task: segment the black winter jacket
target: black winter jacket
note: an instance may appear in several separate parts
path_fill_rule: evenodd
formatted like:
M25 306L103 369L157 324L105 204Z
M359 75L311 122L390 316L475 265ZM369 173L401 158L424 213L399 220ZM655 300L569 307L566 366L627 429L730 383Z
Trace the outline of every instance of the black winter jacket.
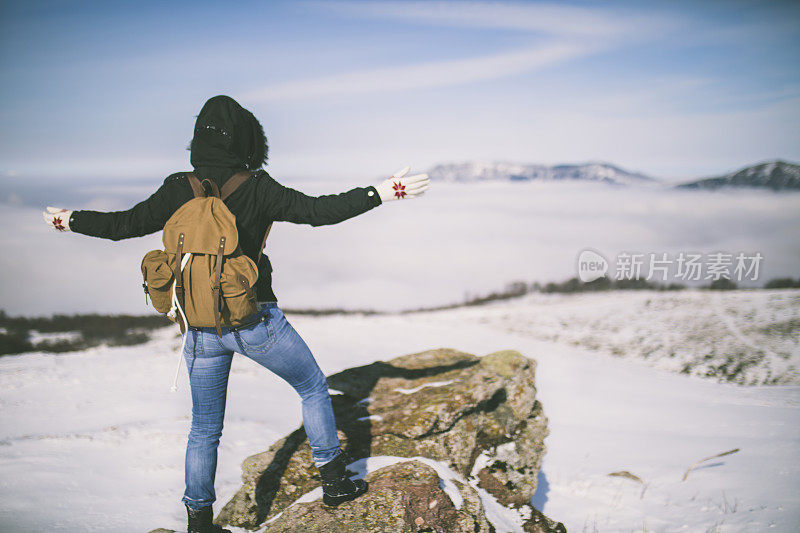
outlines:
M236 217L240 245L244 253L257 263L261 253L260 246L266 229L271 222L284 221L315 226L335 224L365 212L379 205L381 201L375 186L357 187L343 193L313 197L278 183L265 170L257 170L254 175L238 188L225 202L227 206ZM151 197L128 210L116 212L74 211L70 219L70 229L81 234L114 240L143 236L160 231L174 212L194 196L185 172L171 174ZM258 301L278 301L272 287L272 266L265 255L259 264L259 277L256 287ZM203 172L195 172L201 180L206 177L215 181L220 188L237 169L210 168Z

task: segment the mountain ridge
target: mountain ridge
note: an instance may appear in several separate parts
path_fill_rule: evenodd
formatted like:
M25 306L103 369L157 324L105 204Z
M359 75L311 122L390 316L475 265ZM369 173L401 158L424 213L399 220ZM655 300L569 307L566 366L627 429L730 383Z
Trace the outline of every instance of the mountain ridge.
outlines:
M548 165L540 164L521 164L496 161L494 162L467 162L438 164L426 171L432 180L452 182L506 181L593 181L616 185L640 184L645 185L660 184L660 180L635 172L630 172L607 162L589 162L585 163Z
M700 178L677 184L639 172L631 171L607 162L593 161L584 163L551 165L514 163L503 161L473 161L437 164L426 171L432 180L455 183L469 183L495 181L585 181L620 186L660 186L666 188L708 190L724 188L744 188L780 190L800 190L800 165L783 160L769 160L750 165L729 173L711 177Z
M800 165L781 160L770 160L745 167L730 173L719 176L700 179L676 185L675 188L690 189L701 189L712 190L722 188L766 188L774 190L800 190Z

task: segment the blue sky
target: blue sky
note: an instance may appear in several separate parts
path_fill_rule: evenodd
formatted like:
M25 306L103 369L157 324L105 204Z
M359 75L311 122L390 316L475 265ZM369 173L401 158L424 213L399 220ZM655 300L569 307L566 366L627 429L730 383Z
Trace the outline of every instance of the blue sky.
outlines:
M270 142L269 170L278 180L306 177L355 180L377 179L408 163L420 171L439 162L474 160L556 163L602 160L670 180L717 174L768 158L800 159L800 3L780 2L346 2L5 2L0 6L0 95L0 174L6 177L157 182L174 171L189 169L187 146L196 114L209 96L229 93L261 118Z

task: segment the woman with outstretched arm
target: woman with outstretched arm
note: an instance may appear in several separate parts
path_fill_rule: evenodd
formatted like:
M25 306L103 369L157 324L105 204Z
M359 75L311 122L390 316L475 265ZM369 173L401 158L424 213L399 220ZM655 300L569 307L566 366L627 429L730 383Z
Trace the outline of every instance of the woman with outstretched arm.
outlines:
M353 499L367 491L366 481L349 479L345 469L351 458L341 449L326 379L307 345L283 315L271 286L272 265L262 251L263 237L272 221L282 221L317 226L335 224L353 217L391 200L405 200L421 196L430 185L426 174L405 177L408 167L375 186L357 187L343 193L312 197L278 183L262 168L266 163L268 147L262 126L253 114L229 97L220 95L208 100L197 117L190 149L193 174L201 181L210 180L221 189L229 178L243 170L253 174L224 201L235 216L241 251L258 265L258 279L254 289L260 306L257 315L240 328L223 327L221 337L212 327L191 327L187 329L183 356L187 363L192 397L192 421L185 458L185 490L182 500L187 509L189 533L227 532L212 522L212 505L216 498L214 486L219 441L223 427L228 377L234 352L241 353L284 379L295 389L302 401L303 424L312 450L313 460L323 479L323 501L330 506ZM116 212L74 211L50 207L44 213L45 222L57 231L69 231L114 240L143 236L162 230L168 219L194 196L186 171L169 176L152 196L128 210Z

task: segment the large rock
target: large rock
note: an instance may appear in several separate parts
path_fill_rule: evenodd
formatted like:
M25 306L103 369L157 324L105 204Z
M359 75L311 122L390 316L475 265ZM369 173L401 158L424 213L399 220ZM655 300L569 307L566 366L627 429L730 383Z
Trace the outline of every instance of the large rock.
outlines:
M470 483L463 484L464 502L475 500L471 483L491 494L502 505L517 509L525 519L525 531L556 531L559 525L549 521L528 505L536 490L537 476L545 450L543 441L547 434L547 420L535 395L535 362L514 351L501 351L480 357L450 349L437 349L348 369L327 378L330 388L342 393L331 395L341 442L354 459L382 456L422 457L440 461ZM301 496L321 486L319 475L314 466L306 436L302 427L272 445L267 451L247 458L243 464L243 486L221 511L216 522L255 530L283 511L288 511L269 525L268 531L311 531L312 524L341 520L353 525L352 531L407 531L409 510L417 508L413 477L425 486L424 495L441 503L434 523L472 524L465 531L487 531L481 506L466 506L453 515L444 501L424 464L409 462L371 472L366 478L374 480L368 493L345 506L329 509L318 502L291 505ZM354 525L373 524L365 529Z

